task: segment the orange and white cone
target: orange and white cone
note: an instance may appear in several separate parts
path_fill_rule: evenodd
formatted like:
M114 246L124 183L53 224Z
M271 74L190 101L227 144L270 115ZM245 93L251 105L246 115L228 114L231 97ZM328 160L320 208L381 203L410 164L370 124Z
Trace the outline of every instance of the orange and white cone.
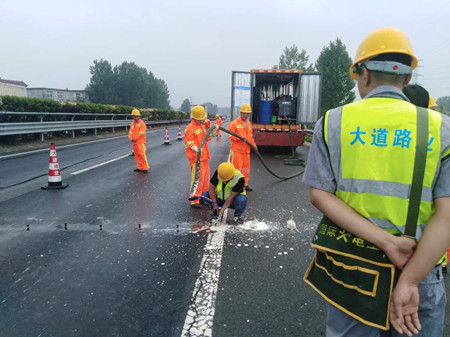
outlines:
M165 133L164 144L162 145L171 145L170 143L168 131L168 127L166 127Z
M178 135L177 141L178 140L183 140L182 134L181 131L181 126L179 126Z
M69 186L68 185L68 184L62 182L61 174L59 168L56 150L54 143L51 143L50 151L49 168L48 180L48 184L41 187L43 189L63 189Z

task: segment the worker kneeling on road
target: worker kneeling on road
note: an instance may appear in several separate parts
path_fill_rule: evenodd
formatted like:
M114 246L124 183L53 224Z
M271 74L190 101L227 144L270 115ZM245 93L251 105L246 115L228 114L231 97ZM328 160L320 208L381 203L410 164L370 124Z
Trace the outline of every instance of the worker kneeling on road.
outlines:
M235 209L233 222L236 224L242 224L243 220L241 216L247 205L247 199L245 187L245 176L230 163L225 162L220 164L210 180L209 190L202 193L202 195L216 203L221 208L218 210L214 210L214 214L220 221L223 217L224 211L228 208ZM210 203L209 201L205 201L206 203Z

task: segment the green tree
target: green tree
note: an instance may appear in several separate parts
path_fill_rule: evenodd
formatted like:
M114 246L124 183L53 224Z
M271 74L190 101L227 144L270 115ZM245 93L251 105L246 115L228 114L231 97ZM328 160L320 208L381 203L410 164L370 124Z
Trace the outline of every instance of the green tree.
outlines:
M450 96L445 96L437 99L436 102L438 105L438 109L439 111L444 113L446 112L450 112Z
M188 98L186 98L182 103L180 109L180 111L183 111L189 113L190 111L190 102Z
M280 57L278 65L274 65L273 69L301 69L305 71L313 71L313 65L311 64L308 66L309 57L303 48L300 53L297 46L294 43L291 47L285 47L283 53Z
M97 103L121 105L139 107L147 107L163 109L169 109L170 105L168 87L164 80L155 77L152 72L144 68L140 67L133 62L124 62L113 69L108 61L102 60L98 61L94 60L94 66L90 67L91 77L90 83L87 87L92 102Z
M218 115L218 106L210 102L204 103L205 109L208 115L215 116L217 113Z
M345 46L338 37L334 42L332 40L329 45L323 48L316 62L316 69L323 74L321 105L321 116L329 109L345 104L353 102L355 98L355 93L353 90L355 83L349 73L349 69L352 63L352 60L347 51Z
M90 100L94 103L100 103L105 104L114 102L114 75L111 64L107 61L102 59L100 61L94 60L94 65L89 67L91 75L90 83L87 85L86 89L89 93Z

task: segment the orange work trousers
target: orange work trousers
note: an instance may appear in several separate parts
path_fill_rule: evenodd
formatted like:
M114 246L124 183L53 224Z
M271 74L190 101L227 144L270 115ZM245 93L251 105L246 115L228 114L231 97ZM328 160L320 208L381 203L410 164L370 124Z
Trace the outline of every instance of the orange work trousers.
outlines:
M241 172L244 175L245 179L245 185L248 186L248 182L250 177L250 153L244 153L232 150L231 149L229 158L229 162L233 164L235 168Z
M137 164L137 168L141 170L147 170L150 168L149 167L146 155L147 150L146 149L146 144L144 143L133 143L133 150L135 159Z
M200 163L200 168L198 184L196 191L194 192L196 195L200 195L204 192L209 190L210 171L209 162L208 160L201 160ZM190 163L191 172L190 189L192 188L192 185L194 181L196 172L196 162L192 162L194 163ZM190 201L190 204L196 204L200 202L199 198L194 200Z

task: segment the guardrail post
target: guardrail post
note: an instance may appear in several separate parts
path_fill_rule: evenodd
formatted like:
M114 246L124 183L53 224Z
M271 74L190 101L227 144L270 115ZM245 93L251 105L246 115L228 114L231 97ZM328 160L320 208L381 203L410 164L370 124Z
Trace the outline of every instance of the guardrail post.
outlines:
M97 135L97 128L95 128L94 131L94 135ZM94 120L97 120L97 116L96 115Z
M72 138L75 138L75 130L72 130ZM72 123L74 120L75 116L72 116Z
M115 129L116 128L112 127L112 132L115 133ZM115 116L113 114L112 119L113 121Z
M42 133L40 134L41 142L45 141L44 140L45 133ZM40 122L43 122L43 117L45 116L41 115L40 118Z

